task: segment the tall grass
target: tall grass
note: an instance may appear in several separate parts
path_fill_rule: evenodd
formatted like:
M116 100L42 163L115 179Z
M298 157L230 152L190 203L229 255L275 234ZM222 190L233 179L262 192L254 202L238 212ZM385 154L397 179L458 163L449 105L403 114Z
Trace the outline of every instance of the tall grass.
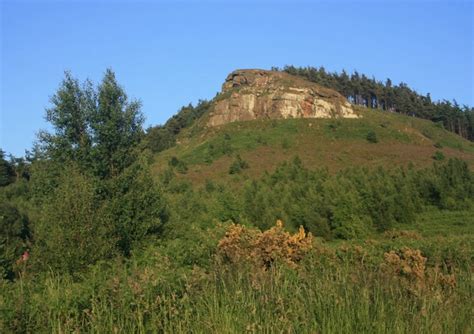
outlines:
M0 316L0 332L35 333L69 333L73 332L110 333L384 333L472 333L472 265L469 255L464 252L462 269L453 269L456 275L456 285L451 287L431 286L417 292L408 288L401 280L385 273L380 265L383 260L379 253L352 246L343 245L335 249L320 247L313 251L294 269L279 263L265 270L241 264L228 265L217 262L206 268L178 268L158 254L148 255L147 261L139 259L98 264L80 277L65 276L50 272L40 277L21 278L14 283L1 282Z

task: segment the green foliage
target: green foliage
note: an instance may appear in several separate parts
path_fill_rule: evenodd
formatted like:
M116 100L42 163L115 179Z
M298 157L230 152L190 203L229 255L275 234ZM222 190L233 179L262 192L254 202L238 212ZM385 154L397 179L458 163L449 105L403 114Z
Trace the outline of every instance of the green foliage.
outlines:
M445 160L445 155L440 151L436 151L433 156L433 159L437 161L440 161Z
M144 120L140 110L141 104L137 101L129 102L126 94L117 82L114 73L108 68L100 85L95 90L90 80L81 85L68 71L60 87L51 100L52 107L47 110L47 119L53 127L53 133L42 132L39 137L42 151L49 157L57 162L62 163L73 161L83 170L88 170L101 178L109 178L117 175L136 160L136 153L134 149L143 135L142 125Z
M369 242L333 244L315 243L314 248L299 264L297 270L277 262L270 270L260 271L250 267L231 267L211 260L207 265L182 265L183 253L195 251L203 258L214 259L213 253L196 249L202 236L192 237L198 231L190 230L188 239L173 241L165 248L150 245L128 260L97 263L84 273L79 281L58 272L50 272L33 280L23 279L13 284L0 281L2 304L0 326L1 332L72 332L77 331L107 333L161 332L166 333L196 332L209 333L279 332L282 328L293 333L318 332L378 333L409 332L459 333L470 332L472 312L469 307L471 300L471 257L468 239L439 237L435 239L415 240L409 238L381 239ZM427 260L423 276L432 271L438 276L455 274L456 285L425 281L426 289L417 290L414 282L407 281L403 275L386 271L385 255L390 251L399 252L401 245L416 247Z
M180 160L174 156L170 159L169 164L169 165L171 168L175 168L178 172L183 174L187 173L188 169L187 165L184 161Z
M369 131L366 137L367 141L371 143L377 143L378 141L378 139L376 133L373 131Z
M166 208L161 191L149 174L149 165L143 158L126 169L124 172L107 184L105 190L108 195L106 198L105 209L107 213L111 218L113 222L114 231L113 235L116 236L119 250L125 255L129 255L132 249L139 243L149 238L155 238L160 235L164 224L168 218Z
M0 205L0 278L13 279L14 275L14 266L16 262L20 260L21 256L28 248L28 241L30 237L29 225L27 217L20 213L16 207L3 201Z
M301 76L308 80L337 91L347 98L352 104L364 106L368 108L385 110L391 112L396 112L411 116L415 116L433 121L437 127L446 129L472 141L474 140L474 108L465 105L461 106L455 101L449 101L445 100L436 102L432 101L429 93L425 96L418 93L409 87L403 82L397 85L393 85L391 80L387 79L385 83L355 72L349 76L345 71L330 73L323 68L286 66L281 70L294 75Z
M433 169L430 171L419 172L417 176L418 188L425 202L443 209L464 209L472 207L472 198L474 198L474 178L466 163L458 159L449 159L447 163L441 164L435 164Z
M176 142L177 135L181 133L183 129L191 127L197 120L209 110L210 106L210 102L201 99L195 107L190 104L186 107L182 107L177 114L172 117L163 125L152 127L147 130L145 141L146 145L152 152L157 153L174 146Z
M6 186L6 185L10 184L13 180L14 173L13 166L6 160L5 159L5 155L4 151L0 149L0 187Z
M92 158L95 163L95 173L102 178L112 177L117 175L135 161L136 157L136 153L134 149L139 142L143 134L142 126L144 119L141 113L141 103L137 101L128 102L127 95L117 82L114 74L109 68L106 72L102 81L98 88L97 97L97 104L91 116L90 126L93 134L92 141L93 145L92 150Z
M349 169L332 176L323 171L308 171L296 162L282 165L273 174L265 176L259 181L255 181L248 185L244 192L244 217L261 228L268 228L268 223L280 218L287 222L296 229L300 224L315 235L330 238L352 239L372 234L376 230L383 231L389 229L397 223L410 224L415 221L415 213L422 209L423 205L435 205L441 208L459 209L471 206L474 181L465 163L457 160L450 160L448 164L421 171L411 169L388 172L382 168L374 171L357 168Z
M33 233L35 241L32 251L32 259L35 268L39 271L51 269L66 272L73 273L84 269L100 260L111 258L116 255L116 242L113 227L114 221L97 195L93 178L82 174L76 166L68 166L59 177L58 186L48 197L41 209L38 219L33 226Z
M237 174L239 173L244 169L250 168L249 167L248 163L241 158L240 155L237 155L235 159L232 163L229 168L229 174Z

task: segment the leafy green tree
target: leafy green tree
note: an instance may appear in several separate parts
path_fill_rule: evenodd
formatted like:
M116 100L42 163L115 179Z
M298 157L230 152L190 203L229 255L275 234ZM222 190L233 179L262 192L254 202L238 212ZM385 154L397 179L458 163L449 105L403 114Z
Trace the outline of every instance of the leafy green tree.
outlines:
M113 220L96 194L95 181L91 176L83 174L76 165L66 166L58 181L58 185L41 209L38 220L34 225L34 231L35 242L32 252L32 260L36 269L40 271L50 268L59 271L72 273L80 270L100 260L110 258L116 254L116 238L114 232Z
M116 176L135 161L136 157L136 153L134 149L139 142L143 135L143 131L142 127L144 120L141 110L141 103L138 101L128 101L128 97L123 89L117 82L114 73L108 68L104 77L98 88L97 97L97 104L91 113L90 122L90 126L92 133L92 157L95 164L95 173L102 178L106 178Z
M41 132L39 138L42 145L42 150L48 154L48 156L58 161L64 162L68 160L73 160L84 165L90 162L90 152L92 145L92 136L90 126L90 119L96 103L95 92L91 82L87 81L81 86L78 80L74 78L70 72L65 72L65 77L62 82L56 93L52 96L51 101L52 106L46 110L46 120L53 126L53 133Z
M164 225L168 220L168 211L161 190L151 177L149 171L149 165L145 157L143 157L126 169L117 177L107 182L106 192L110 194L105 205L109 216L112 217L114 232L112 233L116 236L118 248L124 255L129 255L133 248L142 241L161 235Z
M68 72L55 95L51 99L52 107L46 110L46 118L53 128L53 133L41 132L39 138L43 155L57 162L62 163L73 161L83 170L90 170L96 175L103 179L115 176L133 163L136 158L135 149L143 135L142 125L144 120L140 110L141 106L140 101L129 101L125 92L116 81L115 74L108 68L101 83L96 90L90 81L85 81L83 85Z

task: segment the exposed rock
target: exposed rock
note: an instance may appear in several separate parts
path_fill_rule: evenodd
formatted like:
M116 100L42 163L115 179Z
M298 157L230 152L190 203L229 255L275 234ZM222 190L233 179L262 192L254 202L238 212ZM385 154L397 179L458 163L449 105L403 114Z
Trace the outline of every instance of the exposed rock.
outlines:
M318 85L301 78L283 72L260 70L238 70L231 73L223 84L222 91L216 99L208 121L208 125L216 126L235 121L243 121L264 118L270 119L303 118L330 118L334 117L355 118L359 117L344 97L335 91Z

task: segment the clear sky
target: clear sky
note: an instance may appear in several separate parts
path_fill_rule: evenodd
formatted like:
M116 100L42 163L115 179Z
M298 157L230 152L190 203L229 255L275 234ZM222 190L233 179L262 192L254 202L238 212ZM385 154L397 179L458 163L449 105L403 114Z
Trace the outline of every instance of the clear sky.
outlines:
M63 77L63 70L69 70L81 80L89 78L98 83L106 67L111 67L130 96L142 100L147 125L162 124L183 105L211 98L216 94L228 73L237 68L268 68L290 64L297 66L323 66L330 71L355 70L382 80L388 77L395 83L402 81L425 95L429 91L434 99L455 99L462 104L474 105L473 80L473 3L469 1L316 1L154 1L10 1L0 0L1 22L1 73L0 148L15 155L21 155L32 146L37 130L46 128L44 111Z

